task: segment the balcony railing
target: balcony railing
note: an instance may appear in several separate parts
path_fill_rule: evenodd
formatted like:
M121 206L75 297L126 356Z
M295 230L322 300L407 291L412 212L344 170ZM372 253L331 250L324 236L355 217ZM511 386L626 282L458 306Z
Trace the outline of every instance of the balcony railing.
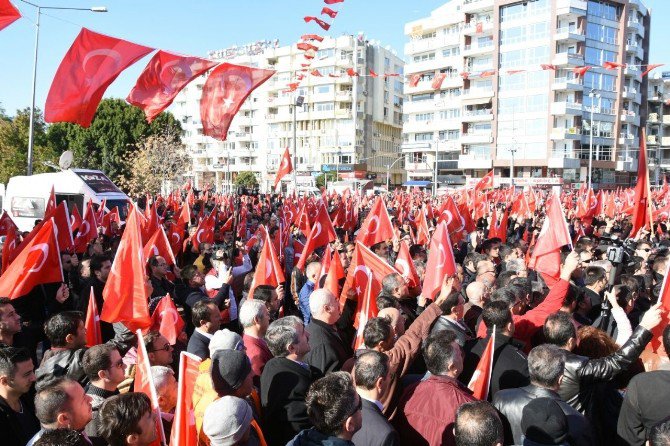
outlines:
M492 113L492 109L482 109L478 110L466 110L463 112L463 116L475 116L488 115Z

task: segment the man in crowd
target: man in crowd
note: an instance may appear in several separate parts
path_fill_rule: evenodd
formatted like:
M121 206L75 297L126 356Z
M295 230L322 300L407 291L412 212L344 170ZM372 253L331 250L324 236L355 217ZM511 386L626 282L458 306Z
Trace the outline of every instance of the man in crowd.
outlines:
M321 269L321 262L312 262L307 265L305 271L306 281L299 293L299 308L302 314L303 320L306 325L310 323L311 319L310 302L310 296L314 290L316 281L318 280Z
M175 285L167 279L167 274L169 271L167 261L162 256L151 256L148 260L148 266L150 273L150 279L153 290L151 296L153 298L158 298L169 295L174 298L175 296Z
M307 410L310 421L314 427L310 429L304 430L285 446L331 445L336 446L352 445L351 441L356 432L361 428L362 422L361 410L362 406L362 399L357 393L350 374L343 372L334 372L318 380L311 386L306 398Z
M158 331L153 330L145 334L143 338L147 352L149 361L152 366L170 366L173 362L173 356L174 348L167 339Z
M55 315L48 320L45 327L45 333L51 344L52 348L45 352L42 362L36 372L38 384L51 378L65 376L77 381L84 386L89 383L83 368L83 357L86 350L86 331L83 314L75 311L65 311Z
M328 289L320 289L313 292L310 298L310 308L313 320L306 326L309 333L309 343L310 349L305 358L306 362L320 370L324 374L341 369L344 362L353 355L350 346L345 343L336 326L341 314L339 301Z
M196 327L188 342L187 351L203 359L209 358L209 351L208 346L213 334L220 329L221 318L219 309L214 302L207 300L202 300L195 303L193 307L191 315L194 327Z
M150 446L157 438L157 431L150 400L145 394L132 392L115 396L107 400L100 409L100 433L110 446Z
M465 403L458 408L454 426L455 446L502 446L503 442L503 427L497 412L489 403L482 401Z
M264 338L270 323L270 319L268 310L264 302L255 300L247 300L242 306L240 310L239 319L244 331L243 336L243 340L247 355L250 359L254 378L254 384L260 388L260 377L266 363L273 357Z
M160 409L165 438L170 438L173 422L174 412L177 402L177 381L174 372L171 368L164 366L152 366L151 371L152 379L155 387L158 400L159 409Z
M0 344L4 344L6 346L10 346L14 345L16 335L21 332L21 319L19 315L15 310L9 298L0 298Z
M266 340L274 358L267 362L261 376L261 402L263 410L265 433L269 446L283 446L302 430L310 426L305 400L310 384L323 375L320 370L304 362L305 355L310 351L309 335L300 319L294 316L287 316L271 323L266 334Z
M85 389L87 395L91 398L92 412L92 419L86 428L86 434L90 437L95 437L99 436L97 419L98 411L105 400L115 395L119 395L118 387L125 379L125 365L117 349L113 346L109 344L100 344L92 347L85 352L83 358L83 368L89 381Z
M3 347L0 350L0 430L2 434L2 443L8 446L24 446L40 428L39 423L35 415L33 399L28 395L36 380L31 356L25 348Z

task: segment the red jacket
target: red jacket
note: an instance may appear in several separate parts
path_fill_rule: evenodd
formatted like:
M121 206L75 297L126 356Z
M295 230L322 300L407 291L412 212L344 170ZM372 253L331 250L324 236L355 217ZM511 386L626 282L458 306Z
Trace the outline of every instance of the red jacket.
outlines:
M431 375L427 380L414 384L407 388L400 400L395 425L400 437L400 444L416 446L426 445L435 446L451 446L455 445L453 430L457 409L464 403L476 401L471 391L456 379L446 376Z
M552 287L549 293L542 302L536 307L528 311L523 315L513 315L513 320L515 325L514 338L522 341L525 345L524 351L529 352L532 338L538 329L542 327L548 316L559 311L567 294L569 287L569 282L561 279ZM483 320L478 327L477 338L487 338L487 331Z
M266 340L256 338L245 334L243 336L243 342L246 349L246 353L250 361L254 378L254 383L259 387L261 374L267 362L273 357L265 341Z

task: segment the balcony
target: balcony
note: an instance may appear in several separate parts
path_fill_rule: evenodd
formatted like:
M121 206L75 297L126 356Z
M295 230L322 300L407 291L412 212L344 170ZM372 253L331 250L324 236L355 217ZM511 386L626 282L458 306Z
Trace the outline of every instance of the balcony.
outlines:
M622 98L632 100L637 103L641 103L641 94L636 89L632 88L624 87L624 89L622 93Z
M552 115L567 115L582 116L583 106L581 103L565 102L552 102L550 109Z
M576 127L564 128L560 127L558 128L553 128L550 137L553 140L581 140L581 127Z
M576 78L563 77L554 79L552 86L552 91L583 91L583 82L582 78Z
M479 11L489 10L493 8L494 2L493 0L464 0L461 9L461 13L471 13Z
M414 173L433 172L433 164L431 159L431 164L428 164L427 159L426 161L410 162L405 162L405 170L409 173Z
M636 137L632 134L621 134L618 139L618 144L621 146L626 146L633 147L637 146L636 141L639 142Z
M444 68L445 65L443 61L438 59L438 60L432 59L434 60L427 60L416 62L411 62L406 64L404 69L405 73L414 73L433 72L441 68Z
M643 25L643 24L636 20L629 20L626 25L628 29L633 31L640 35L640 36L644 37L645 29Z
M475 131L473 132L463 133L460 140L462 144L485 144L493 142L492 133L491 131Z
M646 6L643 4L641 0L629 0L629 5L630 3L631 8L639 10L642 14L642 15L646 15L648 11L647 10Z
M462 54L464 56L472 56L480 54L488 53L492 51L494 47L493 41L489 41L478 45L473 45L471 44L465 45Z
M637 172L638 160L628 157L623 157L616 160L616 171Z
M663 100L663 93L658 91L650 91L647 98L649 102L662 102Z
M646 141L648 145L658 145L660 141L658 137L658 135L647 135L647 141Z
M458 163L458 169L491 169L493 163L490 155L485 155L463 154L459 156Z
M585 16L587 8L587 2L584 0L556 0L556 14L559 16L565 15L578 16Z
M633 124L637 126L641 125L640 124L640 117L635 112L629 111L622 111L620 118L621 123L626 123Z
M342 92L338 92L336 95L335 100L338 101L350 102L352 99L352 92L350 91L344 91Z
M460 99L465 103L472 104L477 103L481 103L490 101L494 97L494 92L492 88L472 88L468 89L464 89Z
M581 32L575 27L563 27L557 29L554 35L554 40L558 42L565 42L570 43L581 42L585 42L585 35Z
M661 145L664 146L670 146L670 137L665 137L665 136L661 138Z
M405 44L405 54L409 55L443 48L445 46L449 46L458 45L460 42L460 34L448 34L442 36L425 39L419 39L413 40ZM405 72L409 72L406 69Z
M658 124L660 123L660 119L659 118L658 113L649 113L647 120L647 123L650 124Z
M490 34L493 29L493 22L489 20L490 21L476 22L472 22L465 24L462 30L463 35L479 35Z
M573 154L560 151L554 151L548 159L548 168L565 169L576 169L580 168L580 161L577 157L576 159Z
M638 79L641 79L641 73L638 67L627 65L623 70L624 75L634 77Z
M480 110L464 110L461 119L462 122L478 122L493 121L493 116L491 109L482 109Z
M584 66L584 56L578 53L560 52L555 55L552 61L552 64L558 66Z

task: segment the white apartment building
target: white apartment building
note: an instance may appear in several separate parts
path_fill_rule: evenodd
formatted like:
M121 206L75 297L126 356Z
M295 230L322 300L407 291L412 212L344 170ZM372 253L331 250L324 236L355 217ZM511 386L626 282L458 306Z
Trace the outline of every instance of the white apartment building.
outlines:
M516 184L558 184L587 181L589 157L592 161L594 186L608 188L631 185L636 175L640 125L646 118L647 78L640 76L648 59L650 14L640 0L451 0L425 18L405 24L405 33L409 40L405 47L407 77L417 76L421 79L415 87L405 83L406 100L404 109L403 146L409 180L432 181L435 174L439 186L464 185L469 178L480 177L494 168L498 183L508 182L513 175ZM574 67L593 66L582 76L574 75ZM629 65L610 70L600 67L606 62ZM435 76L445 76L441 86L434 88Z
M220 190L229 191L239 172L250 171L256 174L262 192L271 190L280 158L286 148L294 149L294 118L297 147L297 180L299 185L313 184L314 178L324 172L336 172L343 178L372 179L376 184L385 185L388 180L391 185L402 184L404 171L396 160L401 157L401 145L404 62L390 50L363 36L344 35L336 38L325 38L320 44L309 70L318 70L322 78L307 74L295 92L287 92L287 84L295 82L304 61L303 54L295 45L279 46L277 41L266 41L244 46L209 52L208 57L213 60L276 70L276 74L249 96L232 122L225 143L203 135L199 104L206 77L202 76L186 87L176 98L171 110L182 123L185 143L193 159L192 175L197 189L208 182ZM299 96L305 101L297 107L294 115L293 105ZM348 76L348 68L361 74L357 77ZM379 73L379 77L369 76L370 70ZM292 181L291 176L284 178L284 184ZM392 77L382 74L399 74Z
M654 73L650 78L648 82L648 92L647 97L648 101L647 134L647 147L649 166L653 173L650 177L651 184L661 185L663 176L666 176L670 170L670 71L666 71L661 73Z

